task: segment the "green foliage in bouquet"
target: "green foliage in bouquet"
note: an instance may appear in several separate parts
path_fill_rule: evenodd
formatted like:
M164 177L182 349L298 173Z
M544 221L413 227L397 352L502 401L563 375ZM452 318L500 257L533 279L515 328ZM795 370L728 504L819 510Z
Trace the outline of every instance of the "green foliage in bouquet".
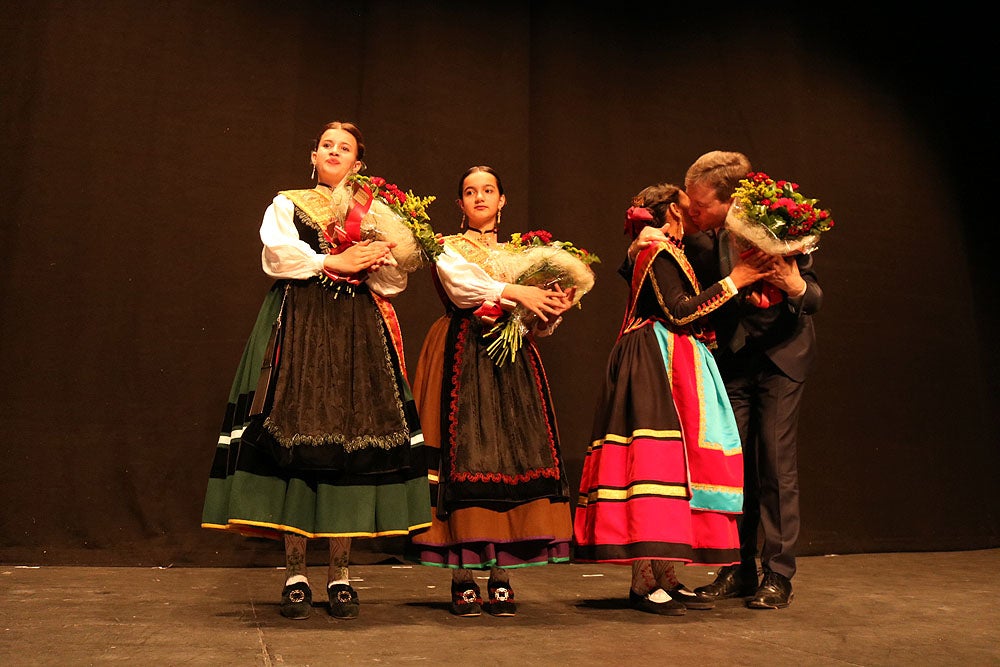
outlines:
M828 210L817 207L818 199L804 197L798 190L799 184L784 180L775 181L764 172L751 172L745 179L741 180L733 195L736 204L748 220L762 226L776 239L789 242L807 236L818 236L834 227L834 222Z

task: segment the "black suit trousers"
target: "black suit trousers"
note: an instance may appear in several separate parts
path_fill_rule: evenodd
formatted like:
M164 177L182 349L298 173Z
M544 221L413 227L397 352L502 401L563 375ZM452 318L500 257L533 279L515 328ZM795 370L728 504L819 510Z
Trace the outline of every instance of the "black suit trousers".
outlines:
M795 550L800 524L797 464L797 428L804 383L793 380L779 370L763 352L745 349L727 360L720 368L734 412L744 449L744 509L739 521L742 565L755 568L759 531L763 527L763 540L760 552L761 567L790 578L795 574Z

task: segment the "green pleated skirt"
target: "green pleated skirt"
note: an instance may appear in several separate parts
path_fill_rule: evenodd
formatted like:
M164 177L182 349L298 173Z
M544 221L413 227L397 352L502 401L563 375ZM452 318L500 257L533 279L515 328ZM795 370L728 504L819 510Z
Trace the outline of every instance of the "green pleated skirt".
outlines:
M230 393L211 468L202 517L202 527L279 539L285 532L310 537L366 537L408 535L431 524L430 496L423 439L411 392L380 310L364 287L337 292L312 281L279 281L266 296L241 359ZM281 351L274 372L277 388L264 414L249 417L272 327L280 313L284 324Z

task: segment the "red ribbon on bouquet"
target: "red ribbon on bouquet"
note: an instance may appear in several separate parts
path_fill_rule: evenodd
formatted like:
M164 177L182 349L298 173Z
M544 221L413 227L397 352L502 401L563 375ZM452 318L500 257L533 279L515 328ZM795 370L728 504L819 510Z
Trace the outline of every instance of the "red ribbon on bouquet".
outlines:
M373 192L363 183L355 182L353 189L350 208L342 227L336 225L334 229L337 237L338 245L350 245L361 241L361 221L368 213L374 200Z
M330 246L330 254L338 254L361 240L361 221L369 211L374 200L373 192L365 184L355 182L353 189L350 207L343 226L332 223L323 231L325 239ZM323 273L331 279L340 281L344 280L356 284L360 282L355 278L338 275L324 268ZM329 233L332 228L333 234Z
M491 301L485 301L480 307L475 310L473 314L486 324L493 325L504 313L503 309L497 304Z

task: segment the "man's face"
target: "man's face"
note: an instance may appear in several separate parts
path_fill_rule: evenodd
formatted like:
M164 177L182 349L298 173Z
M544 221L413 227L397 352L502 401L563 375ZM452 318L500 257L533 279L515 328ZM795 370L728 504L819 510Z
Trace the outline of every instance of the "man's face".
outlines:
M700 183L693 183L685 190L690 200L689 216L693 224L702 231L716 229L722 226L731 204L731 200L720 201L714 189Z

